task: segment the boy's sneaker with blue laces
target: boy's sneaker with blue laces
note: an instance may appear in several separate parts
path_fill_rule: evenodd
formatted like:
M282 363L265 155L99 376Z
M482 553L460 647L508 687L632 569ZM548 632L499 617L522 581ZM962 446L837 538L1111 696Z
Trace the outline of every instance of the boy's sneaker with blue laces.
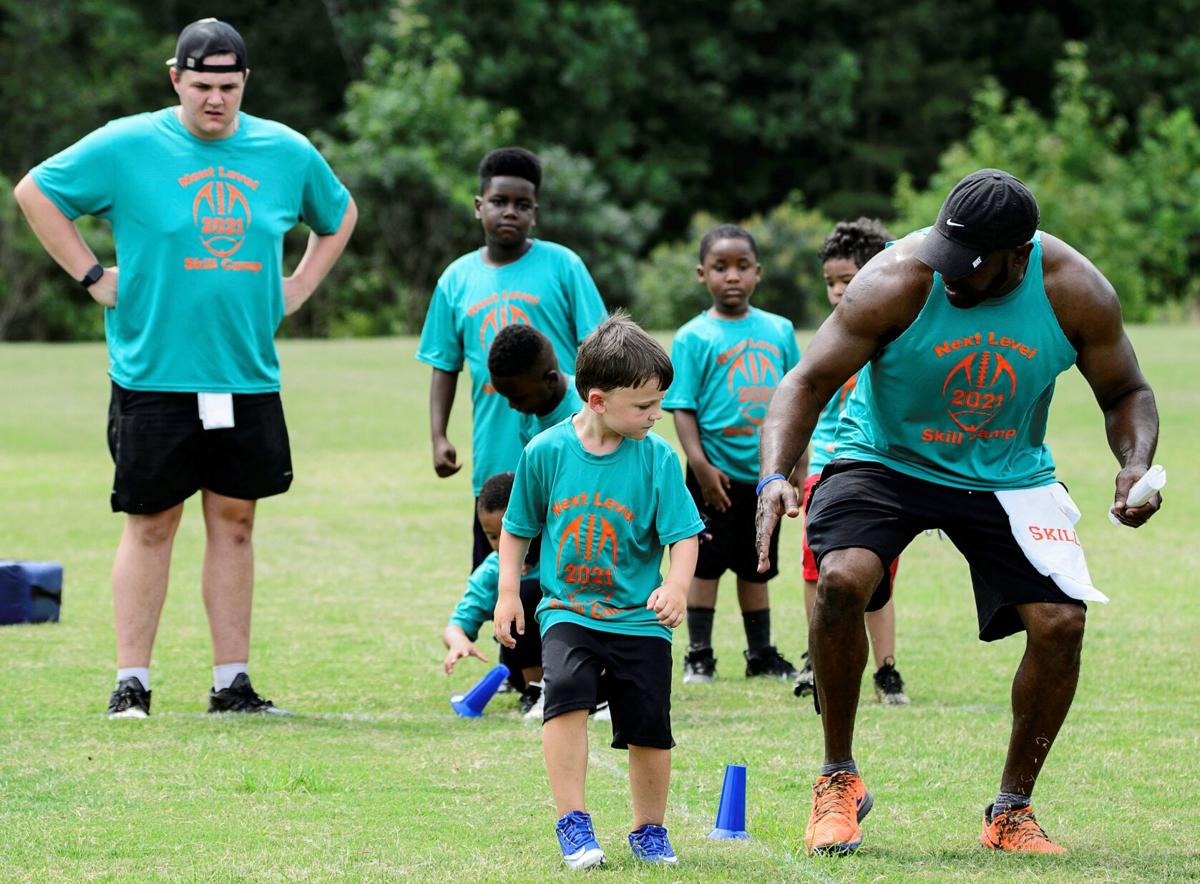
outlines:
M596 839L590 815L582 811L572 811L562 817L557 823L556 831L565 864L572 870L585 870L605 862L605 856Z
M669 841L666 827L652 824L646 824L631 832L628 837L630 845L634 858L638 860L651 863L674 864L678 863L678 858L674 852Z

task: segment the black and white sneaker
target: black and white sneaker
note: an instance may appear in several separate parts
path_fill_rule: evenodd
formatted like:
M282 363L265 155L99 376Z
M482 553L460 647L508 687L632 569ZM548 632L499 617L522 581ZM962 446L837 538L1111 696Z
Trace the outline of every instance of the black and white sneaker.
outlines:
M886 705L908 705L910 701L904 691L904 684L899 672L895 667L893 658L888 657L874 675L875 693L880 703Z
M519 711L525 720L542 720L544 705L543 682L531 682L526 685L519 702Z
M131 677L120 681L110 697L107 713L108 719L131 718L145 718L149 716L151 697L151 691L145 689L139 678Z
M291 715L291 712L274 706L272 702L263 698L255 692L247 674L243 672L238 674L229 687L220 690L210 689L208 713L235 713Z
M795 667L779 653L775 646L769 646L754 655L748 650L743 652L746 662L746 677L753 677L764 676L790 680L796 678L798 673Z
M815 679L808 651L805 651L802 656L804 663L793 684L793 692L796 697L803 697L815 693Z
M691 649L685 654L683 668L683 684L712 683L716 677L716 659L711 648L702 648L700 649Z

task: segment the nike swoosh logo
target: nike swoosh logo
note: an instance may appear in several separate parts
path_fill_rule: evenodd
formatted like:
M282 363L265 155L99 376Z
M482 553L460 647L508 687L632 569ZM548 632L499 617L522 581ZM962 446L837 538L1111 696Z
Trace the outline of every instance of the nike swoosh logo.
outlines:
M947 219L946 226L964 228L966 225L956 222L951 219Z

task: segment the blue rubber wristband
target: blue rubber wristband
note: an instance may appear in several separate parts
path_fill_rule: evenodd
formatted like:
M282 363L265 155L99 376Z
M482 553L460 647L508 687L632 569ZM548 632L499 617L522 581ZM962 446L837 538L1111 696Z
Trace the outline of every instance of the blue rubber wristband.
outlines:
M786 480L787 477L781 473L773 473L761 479L758 483L756 489L756 496L760 496L763 489L766 485L773 481L780 479Z

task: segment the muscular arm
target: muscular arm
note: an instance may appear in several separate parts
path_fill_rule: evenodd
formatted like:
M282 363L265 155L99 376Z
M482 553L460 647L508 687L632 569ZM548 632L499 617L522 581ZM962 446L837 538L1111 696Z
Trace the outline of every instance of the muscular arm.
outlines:
M31 228L50 257L73 279L80 280L97 262L95 255L82 238L75 223L66 217L58 207L44 194L31 175L26 174L14 189L14 196ZM105 268L105 275L88 289L90 295L103 306L112 307L116 304L117 274L115 267Z
M1122 467L1115 480L1113 513L1125 524L1138 528L1161 506L1158 495L1142 507L1125 508L1125 502L1129 489L1151 465L1157 445L1159 422L1153 391L1141 371L1133 347L1124 330L1118 296L1106 278L1086 258L1060 240L1047 236L1045 240L1045 288L1065 334L1077 351L1077 366L1088 382L1103 413L1108 444Z
M931 286L932 272L910 256L916 241L907 240L873 258L850 283L840 304L817 332L799 364L786 375L773 396L760 432L760 477L776 474L789 475L805 452L822 409L840 387L884 345L899 335L918 315ZM799 516L799 496L788 482L776 481L764 486L759 497L756 534L759 553L759 572L767 570L770 537L781 515Z
M352 197L348 203L338 230L328 235L310 234L305 253L291 276L284 278L283 285L286 316L293 314L307 301L340 257L355 227L358 215L356 204Z
M456 450L447 438L447 429L456 392L456 387L459 373L432 368L429 403L431 442L435 471L438 476L444 478L451 476L461 468L461 464L457 462Z

